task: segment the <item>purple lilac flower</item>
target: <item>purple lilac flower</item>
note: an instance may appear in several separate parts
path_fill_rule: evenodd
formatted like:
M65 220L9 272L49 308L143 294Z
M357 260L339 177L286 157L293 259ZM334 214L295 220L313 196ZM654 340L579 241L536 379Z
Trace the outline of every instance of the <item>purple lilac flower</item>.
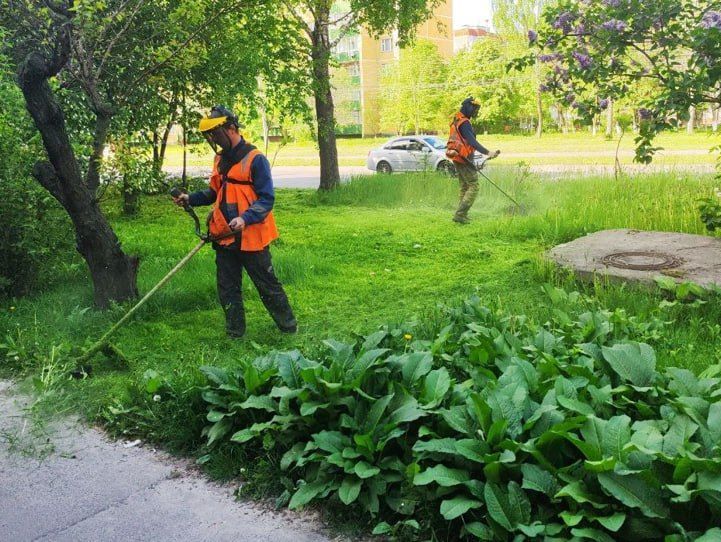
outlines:
M547 92L551 89L550 88L548 85L544 84L540 84L539 87L540 92L545 93L543 92Z
M585 35L586 33L586 29L584 23L581 23L583 22L577 24L573 32L579 35Z
M605 30L610 31L622 32L627 28L627 24L623 21L615 19L610 20L605 22L600 26Z
M565 97L565 99L566 103L571 104L575 103L575 95L572 93L568 93Z
M608 7L614 7L614 8L619 6L621 2L619 1L621 0L603 0L603 4L607 6Z
M713 28L721 30L721 12L715 11L707 11L704 15L700 24L702 28L707 29L711 29Z
M573 52L572 55L579 65L581 69L586 70L590 68L592 64L591 58L586 54L577 52Z
M559 53L554 53L550 54L545 54L539 55L538 60L543 63L548 63L556 60L560 60L563 56Z
M603 98L605 99L600 100L599 105L600 109L603 110L607 109L607 108L609 104L609 100L607 98Z
M565 35L570 33L572 28L572 23L575 17L572 13L568 12L562 12L557 18L554 22L552 26L556 29L561 29Z
M555 65L554 66L554 71L564 82L568 80L568 70L561 67L561 66L557 64Z
M530 44L534 44L536 43L538 39L538 35L536 31L531 29L532 30L528 30L528 40Z
M652 112L648 109L644 108L640 108L638 111L639 118L642 120L650 120L653 116Z

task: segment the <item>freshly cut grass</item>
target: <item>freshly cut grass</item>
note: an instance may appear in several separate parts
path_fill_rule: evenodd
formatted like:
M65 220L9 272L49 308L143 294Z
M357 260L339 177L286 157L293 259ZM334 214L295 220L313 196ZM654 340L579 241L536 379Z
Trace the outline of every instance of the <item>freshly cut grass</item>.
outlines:
M217 301L213 250L205 248L119 332L114 341L130 360L129 371L117 371L100 362L92 380L69 383L67 401L93 419L102 419L120 431L135 432L173 447L194 451L199 442L196 397L186 391L199 382L199 365L233 366L240 360L272 350L300 349L309 356L323 348L323 339L351 340L357 333L370 333L386 322L406 323L413 334L442 325L437 308L477 294L483 304L542 323L553 312L540 286L547 280L594 296L610 308L622 308L641 319L657 316L672 322L656 347L660 365L682 366L697 372L721 357L721 310L717 305L658 307L663 298L658 291L604 284L582 285L546 264L541 256L551 246L600 229L623 228L704 233L696 208L696 199L711 192L716 182L711 176L659 175L628 178L588 177L550 182L520 175L512 168L490 167L487 175L525 205L526 214L514 214L512 203L482 179L479 197L471 212L472 223L464 228L450 221L458 196L458 182L435 174L360 177L329 194L298 190L278 190L276 212L282 239L272 248L274 263L300 322L299 334L289 336L278 333L246 276L243 285L249 327L245 339L233 342L224 336L222 312ZM53 345L83 347L95 341L130 305L99 313L91 308L92 293L85 265L76 254L65 254L53 282L26 299L3 300L0 315L0 370L6 374L38 374ZM196 243L189 218L165 197L143 198L140 215L131 219L118 215L119 202L110 199L105 208L126 252L140 256L139 288L146 293ZM176 398L171 406L154 405L144 389L144 374L152 369L173 383Z

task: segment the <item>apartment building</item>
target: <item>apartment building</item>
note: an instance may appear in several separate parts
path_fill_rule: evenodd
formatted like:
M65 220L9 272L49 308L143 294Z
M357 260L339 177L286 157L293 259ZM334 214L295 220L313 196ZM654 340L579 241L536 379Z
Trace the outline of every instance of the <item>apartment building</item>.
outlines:
M340 65L333 76L334 98L339 133L370 136L387 131L378 115L378 97L383 70L390 69L394 62L398 61L404 52L399 46L397 32L391 31L377 38L372 37L362 28L359 33L348 35L340 39L334 50L334 56ZM417 28L416 37L435 43L444 58L450 59L454 53L453 14L453 0L446 0L437 7L431 17ZM346 7L342 1L334 4L334 12L341 15Z
M471 26L465 25L454 30L454 52L458 52L464 50L468 50L473 46L474 42L484 37L491 35L491 32L489 26Z

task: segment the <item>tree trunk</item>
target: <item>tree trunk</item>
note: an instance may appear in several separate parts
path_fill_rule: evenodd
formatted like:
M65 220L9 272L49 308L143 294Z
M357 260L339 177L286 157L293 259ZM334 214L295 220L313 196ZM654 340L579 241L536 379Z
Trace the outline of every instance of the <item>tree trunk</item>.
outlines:
M154 129L152 133L153 135L152 139L153 161L153 167L157 169L159 168L160 160L160 138L158 134L157 129Z
M123 180L122 194L123 198L123 214L127 216L133 216L137 214L139 210L139 194L127 181L124 175Z
M184 190L188 190L187 167L187 132L186 127L184 121L182 129L183 136L182 137L182 147L183 153L182 168L181 185Z
M695 121L696 109L694 106L690 106L689 109L689 118L687 124L687 132L688 134L692 134L694 133Z
M605 137L609 138L613 137L614 112L614 104L613 100L609 98L608 101L608 105L606 111L606 116Z
M563 107L559 105L557 111L558 109L558 123L561 130L562 134L566 135L569 131L568 129L566 113Z
M121 302L138 296L136 277L138 260L127 256L121 249L120 243L101 211L93 193L82 179L82 175L67 134L63 113L48 83L48 79L58 72L62 64L56 58L53 64L38 53L31 53L21 65L18 72L18 82L24 96L28 110L42 138L50 162L42 161L35 165L33 175L63 206L72 220L75 229L77 249L88 265L94 288L94 300L97 307L106 308L112 301Z
M542 93L539 88L539 90L537 90L536 109L537 124L536 127L536 137L540 138L542 136L543 124L543 110Z
M338 186L340 180L335 129L334 106L330 82L329 60L331 51L328 28L329 16L329 9L321 6L317 11L311 36L314 85L314 92L317 122L320 163L320 190L330 190Z
M95 194L99 186L100 181L99 174L110 124L114 113L110 107L102 106L96 113L96 124L94 133L92 154L89 162L86 183L90 191Z
M157 164L155 161L154 166L156 167L157 171L161 171L164 163L164 159L166 152L170 133L172 128L175 123L174 119L167 123L164 129L162 137L160 141L160 147Z

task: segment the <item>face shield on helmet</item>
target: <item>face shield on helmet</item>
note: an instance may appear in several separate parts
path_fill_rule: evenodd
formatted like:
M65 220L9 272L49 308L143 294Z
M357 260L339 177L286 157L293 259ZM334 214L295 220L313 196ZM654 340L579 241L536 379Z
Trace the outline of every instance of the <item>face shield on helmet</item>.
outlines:
M232 142L226 128L233 126L238 127L237 117L234 116L231 111L222 106L216 106L211 109L210 116L201 119L198 128L215 153L219 154L232 148Z

